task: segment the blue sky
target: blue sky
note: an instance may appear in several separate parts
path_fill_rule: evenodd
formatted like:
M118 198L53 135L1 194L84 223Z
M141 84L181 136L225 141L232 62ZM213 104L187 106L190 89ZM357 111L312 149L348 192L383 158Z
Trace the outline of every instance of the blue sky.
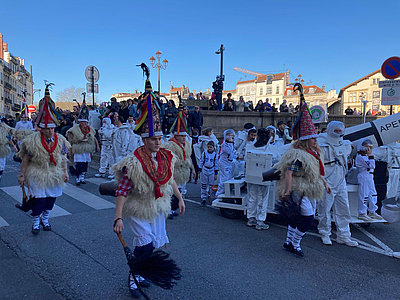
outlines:
M398 22L392 13L400 10L400 1L291 1L287 0L243 1L101 1L2 1L0 12L0 29L13 55L25 58L27 69L33 65L35 88L42 88L45 79L55 83L53 94L70 86L85 87L84 68L92 63L100 70L99 99L107 101L112 93L143 90L144 80L141 71L134 65L144 62L149 64L149 59L158 49L163 53L161 58L170 61L167 70L161 72L161 91L167 92L171 83L175 86L188 85L190 89L203 90L209 87L219 72L219 56L215 54L221 43L225 45L224 61L225 89L234 89L238 80L249 80L251 76L233 71L233 67L240 67L263 73L278 72L288 69L294 77L301 73L306 82L336 90L379 68L384 60L391 56L400 56L400 39L397 31ZM152 68L151 76L153 87L157 88L157 70Z

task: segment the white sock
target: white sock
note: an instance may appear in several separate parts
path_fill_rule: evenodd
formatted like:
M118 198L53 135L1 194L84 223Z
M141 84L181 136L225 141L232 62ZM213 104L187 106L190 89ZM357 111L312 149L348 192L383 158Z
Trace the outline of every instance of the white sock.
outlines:
M295 230L295 228L294 228L289 225L288 226L287 236L286 239L286 243L292 243Z
M302 232L300 231L296 228L294 232L292 244L293 244L294 248L298 250L301 249L300 244L300 243L302 239L305 234L305 232Z
M44 211L43 211L41 216L41 220L44 226L48 226L49 224L49 216L50 210L46 210Z
M34 216L33 219L33 228L38 229L40 228L40 216Z

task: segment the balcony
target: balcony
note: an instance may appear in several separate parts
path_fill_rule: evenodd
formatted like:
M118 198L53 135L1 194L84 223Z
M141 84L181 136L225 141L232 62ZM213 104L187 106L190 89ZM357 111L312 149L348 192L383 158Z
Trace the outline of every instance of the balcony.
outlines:
M12 110L15 111L20 111L21 109L21 105L19 104L13 104Z
M12 100L11 99L6 97L5 99L5 103L8 104L12 105L10 104L12 104Z
M9 67L5 66L4 65L3 69L5 73L11 74L11 69Z
M10 84L7 82L5 82L4 85L5 88L11 90L13 89L11 84Z

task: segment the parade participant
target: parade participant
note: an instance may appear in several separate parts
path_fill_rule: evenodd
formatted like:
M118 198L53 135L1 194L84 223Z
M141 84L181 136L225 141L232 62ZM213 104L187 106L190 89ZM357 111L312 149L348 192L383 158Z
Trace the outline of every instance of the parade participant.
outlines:
M266 185L262 185L250 183L247 183L248 198L247 205L247 217L248 219L247 226L254 227L258 230L266 230L270 226L264 223L267 215L268 195L268 188ZM248 147L247 151L252 150L258 150L263 152L267 151L269 144L270 138L273 137L272 133L273 132L263 128L259 128L257 132L257 140L252 146Z
M114 160L116 164L130 153L129 148L130 136L134 134L133 132L128 125L122 123L122 119L123 118L119 117L115 119L115 128L113 134L113 138Z
M204 151L207 151L207 145L209 141L213 141L215 150L218 154L219 148L219 142L214 133L212 128L210 127L203 130L203 134L199 136L198 141L198 143L194 145L194 150L197 161L199 163L201 155Z
M225 193L224 182L232 178L232 174L233 160L237 158L234 152L234 139L235 133L233 129L228 129L224 131L224 140L220 147L218 157L219 161L218 165L219 169L219 182L218 189L216 194L217 198L220 195Z
M195 171L191 159L191 154L192 150L191 143L186 140L188 130L186 121L186 117L181 109L170 131L173 132L173 136L170 140L163 144L163 148L168 149L177 156L177 162L174 171L174 179L177 184L180 191L183 197L184 197L187 191L186 188L186 184L190 177L190 171L192 171L193 179L195 179ZM170 216L172 217L177 215L175 211L178 208L175 197L172 201Z
M323 158L321 158L321 151L316 141L317 134L311 118L311 114L308 108L303 95L301 84L296 83L294 87L300 90L300 111L293 128L293 136L296 141L291 146L289 150L284 153L279 163L274 166L281 172L281 177L276 186L277 194L282 201L288 201L290 196L293 200L298 196L300 199L300 215L292 217L288 220L288 228L286 240L282 247L299 256L304 256L300 243L307 230L311 227L314 219L316 202L324 197L324 187L329 194L331 189L324 179L325 172L324 169Z
M217 179L218 171L218 160L213 141L209 141L207 145L207 151L204 151L201 156L199 167L201 186L201 201L202 199L201 205L204 206L206 205L210 196L211 188L215 183Z
M45 231L50 231L49 215L54 205L56 198L62 195L62 188L65 182L68 182L67 161L66 155L70 146L67 140L61 135L54 132L54 129L58 124L54 103L50 97L49 86L52 84L47 84L44 97L40 102L40 109L37 122L40 131L35 132L24 139L21 144L21 149L18 155L22 160L20 173L18 177L18 181L21 186L26 185L32 202L32 212L33 220L32 233L36 235L40 232L40 223Z
M382 220L382 218L379 214L375 213L378 208L376 205L377 199L377 194L374 183L373 176L374 171L375 167L375 161L374 157L372 153L372 143L369 139L363 138L358 142L357 149L357 155L355 160L355 164L357 168L358 172L357 178L359 185L358 190L359 198L358 205L359 219L365 221L372 221L373 219ZM369 213L367 214L367 209Z
M170 210L170 200L173 193L179 200L180 215L186 211L183 199L174 180L173 175L176 159L175 155L168 150L161 147L161 139L162 135L158 104L152 91L151 85L148 79L149 72L146 66L147 78L145 92L140 98L141 101L138 106L139 116L136 122L135 132L141 135L144 145L134 151L133 155L129 155L113 166L116 177L119 182L116 193L116 200L115 219L113 228L115 233L121 233L124 228L124 222L128 223L133 235L134 256L139 259L150 256L154 249L161 247L169 242L166 230L165 220ZM129 273L129 289L133 297L138 298L140 294L133 277L134 275L143 287L149 286L149 282L142 277Z
M114 163L113 147L112 140L114 129L114 125L111 124L111 119L108 117L104 117L102 121L103 124L98 133L99 133L101 144L101 151L100 162L99 173L95 174L95 177L105 177L106 171L110 172L111 168ZM110 176L113 174L109 174Z
M244 142L248 139L250 129L256 129L254 125L251 123L247 123L245 124L244 125L244 129L242 130L237 132L234 139L234 148L237 152L238 149L242 144Z
M331 232L331 212L332 208L337 231L337 237L336 242L340 244L345 244L352 247L359 244L351 238L351 234L349 225L351 217L350 213L347 187L345 177L348 170L348 158L352 151L351 142L343 139L345 127L343 123L338 121L331 121L327 127L327 133L319 135L317 142L323 152L325 171L325 178L331 189L331 193L325 193L325 197L319 201L318 212L319 219L318 230L321 235L322 242L326 245L333 245L330 238Z
M253 129L248 130L247 136L244 140L240 140L239 145L234 154L238 157L237 158L235 162L235 171L233 176L239 175L243 175L244 174L245 164L244 158L248 148L252 146L256 141L257 132L255 128L251 128Z
M12 136L13 137L15 133L15 129L11 127L8 126L3 120L4 119L0 119L0 180L5 169L6 161L7 156L10 154L10 146L12 147L15 152L17 152L18 151L15 145L12 140Z
M91 162L91 158L94 151L100 151L99 145L97 140L95 136L95 131L88 125L88 121L89 113L84 100L80 108L80 110L77 121L79 122L67 131L67 137L72 146L72 152L73 158L75 165L74 175L76 176L76 185L86 184L85 180L85 176L87 171L89 162Z
M29 115L28 108L25 98L23 104L23 108L21 111L21 120L16 123L15 129L15 133L14 137L17 142L18 146L19 147L23 139L34 132L33 130L34 130L32 122L29 121Z

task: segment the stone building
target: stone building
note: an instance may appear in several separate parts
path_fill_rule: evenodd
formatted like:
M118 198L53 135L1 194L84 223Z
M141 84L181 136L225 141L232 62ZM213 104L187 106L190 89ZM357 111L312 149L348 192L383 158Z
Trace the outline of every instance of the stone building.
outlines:
M8 48L8 44L3 40L3 36L0 32L0 93L1 97L0 104L0 114L9 114L13 115L21 110L24 97L24 92L26 92L26 100L28 104L31 104L33 99L33 81L32 74L25 69L25 63L24 59L12 55Z
M373 72L351 83L340 90L339 95L341 112L339 113L344 114L345 109L349 107L354 110L356 108L358 112L363 112L363 105L362 101L367 100L368 102L366 108L366 112L370 111L372 115L375 114L384 112L389 113L390 107L381 105L381 88L379 88L379 81L385 80L379 69ZM393 107L393 112L399 112L400 106L398 105Z

